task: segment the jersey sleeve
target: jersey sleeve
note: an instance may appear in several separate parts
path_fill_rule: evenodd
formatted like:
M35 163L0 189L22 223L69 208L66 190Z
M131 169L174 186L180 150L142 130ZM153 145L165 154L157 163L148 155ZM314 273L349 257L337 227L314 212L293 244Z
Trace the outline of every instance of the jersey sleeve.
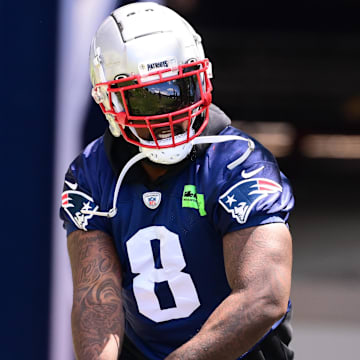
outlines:
M277 161L268 149L254 139L236 129L229 127L221 134L228 135L239 135L246 139L252 139L254 150L239 165L229 166L237 161L248 149L248 141L231 141L212 145L207 152L208 161L203 171L204 175L201 180L209 195L208 202L209 212L214 228L223 236L227 233L249 227L272 223L286 223L294 206L294 197L290 183L286 176L280 171Z
M252 164L247 168L239 167L239 169L229 170L228 176L221 185L219 190L214 213L214 223L222 235L247 227L280 222L285 224L294 205L294 199L289 181L284 174L281 173L276 163L270 162L262 161Z
M102 197L100 189L101 185L97 179L99 178L97 171L96 159L90 160L82 153L70 166L66 173L62 195L62 202L60 210L60 217L68 235L75 230L101 230L111 235L111 229L110 222L108 218L91 214L87 214L83 213L84 210L97 211L103 210Z

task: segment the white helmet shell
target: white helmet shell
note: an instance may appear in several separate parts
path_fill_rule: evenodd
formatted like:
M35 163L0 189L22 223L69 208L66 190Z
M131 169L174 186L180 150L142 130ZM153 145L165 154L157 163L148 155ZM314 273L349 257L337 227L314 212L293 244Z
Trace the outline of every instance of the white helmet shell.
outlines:
M109 110L114 109L118 112L124 111L123 107L115 97L113 93L106 92L97 84L102 84L122 78L137 75L144 77L156 70L170 68L175 70L169 72L167 76L178 74L177 66L206 59L201 42L201 38L194 30L188 22L171 9L153 2L139 2L123 6L117 9L105 19L98 29L91 44L90 53L90 78L94 87L92 93L95 101L101 105L109 124L109 128L113 135L118 137L129 124L121 124L114 113ZM175 159L182 159L191 151L191 146L179 146L173 143L174 146L163 149L160 158L162 163L172 163L180 161ZM151 147L151 160L157 163L156 149L153 148L150 141L148 144L141 142L140 147L141 152L146 147ZM206 76L211 78L211 66L209 65ZM171 159L167 160L166 152L171 150ZM180 154L173 154L177 147Z

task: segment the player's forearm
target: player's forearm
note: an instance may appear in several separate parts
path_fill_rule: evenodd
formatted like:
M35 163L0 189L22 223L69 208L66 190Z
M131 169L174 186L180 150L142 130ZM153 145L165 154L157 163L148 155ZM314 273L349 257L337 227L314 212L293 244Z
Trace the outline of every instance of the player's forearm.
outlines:
M72 328L75 353L78 360L116 360L120 351L123 337L123 329L124 325L122 309L118 308L121 302L116 303L101 304L91 303L91 299L89 304L74 305L72 312Z
M233 291L215 310L204 324L198 334L171 354L165 360L203 360L221 359L226 360L235 360L248 351L262 338L275 322L286 313L290 293L292 256L291 255L291 237L287 228L282 224L270 224L262 226L248 228L226 234L223 238L225 266L229 284Z
M68 236L68 248L72 266L74 293L73 298L72 321L72 330L75 353L78 360L116 360L120 349L123 337L124 317L122 305L121 282L121 269L112 240L108 235L99 231L85 232L77 231Z
M268 331L275 322L283 316L286 311L286 307L284 305L269 303L266 298L251 298L245 293L233 293L224 300L212 314L202 328L199 333L168 356L165 360L216 360L220 359L225 360L234 360L251 349Z

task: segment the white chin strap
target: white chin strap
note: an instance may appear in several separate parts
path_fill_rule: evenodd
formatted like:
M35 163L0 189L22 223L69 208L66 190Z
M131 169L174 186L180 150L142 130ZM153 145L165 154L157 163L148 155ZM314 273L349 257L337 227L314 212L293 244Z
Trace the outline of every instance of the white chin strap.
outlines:
M252 152L254 150L255 146L252 140L240 136L232 135L216 135L214 136L205 136L197 137L189 143L184 145L189 145L190 149L182 159L184 159L194 145L198 144L213 143L217 143L229 141L239 140L247 142L248 146L247 150L237 159L231 163L227 165L227 168L231 170L238 166L246 160ZM124 178L129 169L136 163L144 158L148 158L153 161L151 158L153 155L146 151L142 151L137 154L128 161L123 168L117 180L114 192L112 208L108 211L104 212L100 211L88 210L81 210L81 213L85 214L101 216L111 218L117 215L117 201L121 185ZM175 148L157 149L154 151L175 149L179 147L175 147ZM159 145L162 140L167 140L169 139L159 140ZM154 149L145 149L153 151ZM173 163L175 163L182 160L179 160ZM178 146L182 148L182 145ZM173 164L171 163L165 163L168 164ZM142 150L145 148L141 148Z

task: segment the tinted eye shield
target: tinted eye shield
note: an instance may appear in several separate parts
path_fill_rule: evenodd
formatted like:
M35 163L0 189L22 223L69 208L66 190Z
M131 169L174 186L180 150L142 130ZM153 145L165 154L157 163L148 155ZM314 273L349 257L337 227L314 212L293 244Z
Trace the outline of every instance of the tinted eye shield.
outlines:
M148 128L155 142L155 147L159 148L154 131L158 127L169 126L174 141L166 147L176 146L180 144L175 141L174 125L186 121L188 122L187 127L188 138L181 143L186 143L200 134L207 124L208 116L196 134L190 136L190 125L196 116L208 110L211 100L212 86L207 73L209 66L209 60L203 60L181 65L175 68L169 68L151 72L145 75L134 75L96 85L93 90L94 99L98 103L105 114L111 114L119 125L124 136L130 143L139 144L127 136L123 127L127 126L135 128ZM103 101L105 92L107 96L108 102ZM99 95L98 101L95 95Z

